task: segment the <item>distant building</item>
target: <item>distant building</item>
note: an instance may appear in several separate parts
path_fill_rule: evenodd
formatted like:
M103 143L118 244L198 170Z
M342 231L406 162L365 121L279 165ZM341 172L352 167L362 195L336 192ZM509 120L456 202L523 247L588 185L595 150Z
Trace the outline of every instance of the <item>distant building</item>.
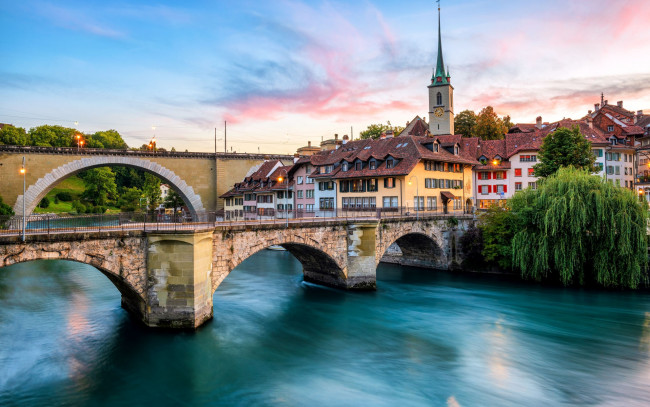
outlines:
M311 141L308 141L308 145L306 146L301 147L297 149L297 154L300 156L309 156L322 150L318 147L314 146L312 146Z

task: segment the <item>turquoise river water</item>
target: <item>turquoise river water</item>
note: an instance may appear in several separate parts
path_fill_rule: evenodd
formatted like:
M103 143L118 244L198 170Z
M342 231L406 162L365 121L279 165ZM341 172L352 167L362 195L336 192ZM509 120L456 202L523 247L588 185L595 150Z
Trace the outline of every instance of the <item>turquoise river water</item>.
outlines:
M378 291L366 293L343 292L302 282L301 265L287 252L262 251L237 267L214 294L215 318L196 332L169 332L144 328L120 307L120 294L102 273L87 265L62 261L43 261L20 264L0 269L0 406L145 406L450 406L650 406L650 293L586 291L539 286L492 276L462 275L381 264L378 270Z

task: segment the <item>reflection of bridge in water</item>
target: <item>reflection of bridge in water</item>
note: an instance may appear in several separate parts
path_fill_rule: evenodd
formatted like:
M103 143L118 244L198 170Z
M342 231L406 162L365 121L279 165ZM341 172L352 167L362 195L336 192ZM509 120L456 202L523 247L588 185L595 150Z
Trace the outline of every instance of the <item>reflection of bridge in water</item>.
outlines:
M6 218L0 233L0 267L37 259L58 259L76 261L93 265L108 277L122 293L122 305L149 326L195 328L213 316L212 297L222 280L244 260L260 250L273 245L282 246L301 262L305 280L347 290L376 289L376 267L390 246L394 244L401 250L400 264L441 269L448 269L459 263L461 255L456 242L473 219L472 215L431 213L375 212L338 214L331 218L295 218L289 213L289 219L279 218L242 221L219 221L214 212L197 213L191 222L132 214L99 215L68 218L26 217L24 243L21 217Z

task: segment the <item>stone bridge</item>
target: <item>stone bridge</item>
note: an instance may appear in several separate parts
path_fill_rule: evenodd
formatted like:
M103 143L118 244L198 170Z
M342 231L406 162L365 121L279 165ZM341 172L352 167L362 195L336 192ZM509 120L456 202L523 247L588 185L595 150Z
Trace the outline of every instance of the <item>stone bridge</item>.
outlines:
M83 149L23 146L0 146L0 185L2 185L2 196L6 203L12 205L16 214L23 214L23 180L19 173L22 163L22 157L26 158L26 174L25 213L30 214L46 194L60 182L66 178L84 170L99 167L125 166L141 169L159 177L180 195L192 213L221 209L223 203L217 197L230 189L235 182L240 182L251 167L262 162L266 158L280 159L287 163L292 162L293 156L267 156L258 154L158 152L129 150Z
M325 221L305 224L238 226L212 228L181 233L120 231L85 233L66 233L46 235L28 235L26 242L21 242L19 237L0 237L0 267L33 260L46 259L70 260L90 264L106 275L122 294L122 306L151 327L196 328L213 317L212 297L222 281L243 261L258 251L273 245L281 245L302 263L304 280L346 290L376 290L376 268L393 243L402 252L397 261L401 264L438 269L449 269L459 265L461 254L455 243L473 220L471 216L458 217L458 225L452 225L447 216L423 220L388 220L359 222Z

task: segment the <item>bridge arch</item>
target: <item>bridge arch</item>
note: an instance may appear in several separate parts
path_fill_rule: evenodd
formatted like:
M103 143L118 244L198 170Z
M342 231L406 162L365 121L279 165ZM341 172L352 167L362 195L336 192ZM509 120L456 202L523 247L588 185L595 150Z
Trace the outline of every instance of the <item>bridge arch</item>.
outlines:
M8 251L8 246L0 247L0 273L3 268L16 264L42 260L54 260L71 261L90 265L106 276L118 290L122 297L122 306L128 310L140 315L144 311L145 298L146 271L143 264L139 269L124 271L125 267L133 268L133 258L121 255L116 255L116 259L106 259L102 255L71 247L65 247L58 251L32 244L14 252ZM127 267L125 262L131 264Z
M416 223L411 223L408 228L401 224L393 224L389 226L381 232L381 244L377 245L376 262L377 266L382 258L393 244L400 248L402 255L399 260L400 264L420 267L444 269L448 268L447 241L443 237L443 229L435 222L420 221Z
M271 246L282 246L301 263L305 280L325 285L342 288L346 288L347 270L347 264L344 233L342 240L336 240L339 236L332 235L328 238L320 240L305 238L300 229L293 230L279 229L262 232L248 231L244 232L215 234L213 253L214 257L214 270L212 276L212 292L214 293L222 281L241 263L256 253ZM334 246L335 242L342 247Z
M111 156L91 156L67 163L51 171L28 187L25 193L25 214L31 214L43 197L61 181L66 178L88 169L107 166L123 166L137 168L153 174L165 181L179 194L190 210L193 217L197 218L197 213L205 211L201 198L185 181L172 171L155 162L135 157ZM19 194L13 209L16 214L22 214L23 208L23 196Z

